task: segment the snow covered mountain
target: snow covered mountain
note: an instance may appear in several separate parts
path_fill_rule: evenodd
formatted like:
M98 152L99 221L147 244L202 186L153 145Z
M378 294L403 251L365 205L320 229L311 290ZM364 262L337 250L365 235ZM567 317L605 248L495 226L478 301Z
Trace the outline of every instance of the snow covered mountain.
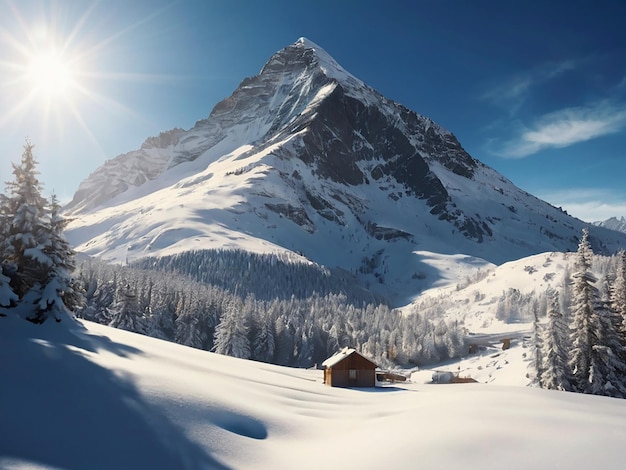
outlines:
M429 266L428 251L448 255L465 254L461 262L471 264L478 258L497 264L542 252L575 250L585 223L519 189L500 174L470 156L451 133L429 119L387 99L342 68L327 52L303 37L272 56L257 76L244 79L232 95L216 105L208 117L186 131L176 129L147 140L140 150L127 153L105 163L82 183L66 210L73 219L67 230L68 239L80 251L110 260L128 260L205 249L241 249L256 252L284 253L292 259L341 268L358 276L365 285L379 289L397 304L407 300L406 293L415 293L436 283L444 274ZM626 236L600 227L591 227L591 239L597 254L626 246Z
M626 218L623 216L619 218L613 217L606 220L594 222L594 225L621 232L626 233Z

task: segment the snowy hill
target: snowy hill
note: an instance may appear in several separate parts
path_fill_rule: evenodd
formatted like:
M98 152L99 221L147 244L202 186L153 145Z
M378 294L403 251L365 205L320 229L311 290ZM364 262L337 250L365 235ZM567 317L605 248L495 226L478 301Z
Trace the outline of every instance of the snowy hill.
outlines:
M468 274L457 282L430 289L422 293L413 304L407 306L403 309L408 312L414 310L423 314L431 311L440 312L438 316L449 320L461 322L471 333L501 333L509 331L529 331L533 316L532 310L538 301L541 315L545 314L545 294L548 289L554 289L564 295L570 283L576 257L576 253L565 253L551 252L535 255L498 266L492 265L479 266L475 271ZM595 262L599 263L602 257L598 257Z
M74 219L67 229L68 240L80 251L110 261L128 261L148 257L159 257L192 250L240 249L258 253L281 253L295 260L309 261L332 268L337 267L356 275L360 283L386 296L394 305L405 305L413 295L440 282L446 274L432 269L419 253L434 253L449 256L464 255L497 264L542 252L575 250L584 223L514 186L509 180L470 156L451 133L425 117L387 99L340 67L325 50L304 38L272 56L257 76L244 79L232 95L216 105L209 116L187 131L176 129L147 140L142 149L111 159L84 181L65 211ZM611 252L626 245L626 235L594 226L590 234L596 252Z
M35 325L10 317L0 318L0 354L7 359L0 367L3 383L0 395L0 467L7 470L22 469L54 470L130 468L171 469L312 469L322 467L326 455L332 456L332 468L479 468L484 469L521 468L616 469L622 467L621 445L626 438L626 409L622 400L523 387L525 368L518 345L496 358L493 354L471 358L490 384L429 385L430 372L416 372L411 383L385 388L352 390L331 388L322 384L322 371L285 368L217 355L86 322L69 332L66 322Z

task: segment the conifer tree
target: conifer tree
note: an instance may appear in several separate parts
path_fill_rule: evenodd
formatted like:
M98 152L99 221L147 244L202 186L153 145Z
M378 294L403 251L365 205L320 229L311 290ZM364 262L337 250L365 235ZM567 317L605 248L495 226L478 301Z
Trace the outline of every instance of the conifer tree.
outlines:
M620 322L619 328L622 338L626 339L626 251L621 250L618 254L617 266L615 275L615 279L611 288L611 296L610 300L612 309Z
M118 290L116 303L113 306L110 313L112 319L109 326L137 333L145 333L145 326L143 317L138 305L136 289L132 288L128 282Z
M60 215L60 206L55 195L52 195L49 210L49 231L42 247L42 251L45 256L43 260L48 268L43 283L41 297L39 304L40 311L51 311L57 316L64 307L73 312L83 304L83 294L77 282L72 278L72 274L76 267L75 254L63 234L63 230L69 221Z
M543 352L544 344L543 340L544 332L543 325L540 324L538 316L538 310L534 309L533 332L531 345L530 362L531 365L529 377L531 381L531 385L543 388L543 375L544 371Z
M590 393L618 397L626 397L626 365L623 344L618 334L615 321L606 303L601 303L594 308L597 316L597 343L593 345L591 352L590 379Z
M268 314L264 314L258 323L258 329L253 342L252 358L259 361L266 362L272 362L274 358L275 348L275 324L272 318Z
M2 273L2 268L0 265L0 315L4 316L5 314L1 312L2 308L8 308L14 306L18 300L17 296L10 285L10 279Z
M28 141L24 147L20 164L13 164L14 180L7 183L8 196L4 198L5 228L5 241L4 253L7 263L12 266L15 272L12 282L15 292L20 299L39 282L40 286L45 277L45 270L42 266L41 260L42 256L41 250L45 241L44 236L50 231L47 225L46 202L41 195L41 185L37 177L38 173L36 169L37 162L33 154L33 146Z
M248 327L243 310L243 304L239 298L237 301L231 301L226 307L221 318L220 322L215 331L214 351L219 354L227 355L240 358L248 359L250 356L250 345L248 335Z
M583 393L591 393L590 382L591 359L593 346L598 344L597 332L599 327L594 309L599 299L599 293L593 285L597 280L591 272L592 260L592 253L588 239L588 230L583 228L583 235L580 241L576 257L573 290L571 343L572 345L571 358L569 362L573 380L572 385L574 390Z
M293 333L290 328L289 324L285 321L285 317L282 313L275 321L275 352L274 350L275 363L281 365L289 365L292 357L293 357L294 343ZM336 352L335 348L332 353L326 355L327 356Z
M559 301L558 294L552 290L548 292L548 317L543 340L543 349L542 354L544 363L541 377L542 387L547 389L560 390L571 390L569 369L567 364L568 350L566 342L568 341L568 327L563 315Z
M200 318L191 311L186 311L186 312L178 316L176 320L175 342L184 345L200 349L202 347L203 339L200 334L199 322Z
M589 245L587 230L584 230L577 255L576 272L573 276L574 280L572 314L573 312L572 343L572 357L569 364L572 370L573 388L578 392L615 396L626 396L626 389L624 382L626 367L624 349L617 333L616 323L605 301L602 301L599 290L593 285L598 281L591 271L592 252Z
M312 340L314 335L312 324L308 322L302 327L301 334L301 339L299 349L297 352L297 365L307 367L313 366L313 359L315 351L315 346Z
M185 308L180 309L182 298L179 304L179 315L176 321L176 332L175 339L177 343L196 348L201 349L206 339L206 330L203 320L202 310L199 304L200 301L196 295L189 295Z
M146 335L151 337L165 340L169 340L173 337L175 329L174 322L172 315L166 308L161 306L152 310L149 316L146 320Z

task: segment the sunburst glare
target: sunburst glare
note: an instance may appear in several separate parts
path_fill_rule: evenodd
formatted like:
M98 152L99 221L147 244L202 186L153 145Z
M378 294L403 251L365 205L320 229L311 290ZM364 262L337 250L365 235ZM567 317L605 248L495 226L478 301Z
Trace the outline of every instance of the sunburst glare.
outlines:
M63 129L67 124L68 119L77 119L82 124L79 110L82 100L90 97L89 83L87 82L85 68L88 64L86 49L81 49L78 44L73 43L74 34L54 30L52 26L39 24L31 27L19 17L19 29L10 32L1 30L0 35L8 49L7 60L0 61L0 68L3 72L0 84L8 98L5 112L0 120L0 124L12 123L14 125L31 121L35 116L45 131L50 131L53 124L58 129Z
M35 121L46 134L56 131L62 133L77 123L96 145L96 140L87 124L87 116L93 119L95 107L110 113L122 113L135 119L145 119L107 94L106 90L110 82L152 80L147 76L103 70L99 59L101 55L110 55L113 43L120 37L137 27L141 22L130 25L120 31L113 30L102 36L94 13L97 2L70 21L64 16L61 22L61 8L52 7L45 16L35 20L25 17L15 5L11 8L15 20L11 29L0 29L3 54L0 60L0 88L4 97L4 112L0 117L0 125L9 125L21 130L27 122L30 128Z
M30 85L34 91L47 98L52 98L60 96L66 96L77 88L76 78L69 60L55 50L51 49L38 52L31 57L30 61L25 70Z

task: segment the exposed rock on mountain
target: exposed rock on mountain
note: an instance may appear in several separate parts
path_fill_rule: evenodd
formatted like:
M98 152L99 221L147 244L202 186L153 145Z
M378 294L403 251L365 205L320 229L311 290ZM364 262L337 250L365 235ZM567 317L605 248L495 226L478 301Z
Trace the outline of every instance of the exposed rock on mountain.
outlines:
M108 161L95 172L90 175L79 187L71 202L66 206L66 210L75 212L94 208L131 188L140 186L147 182L156 178L163 172L169 162L171 148L178 143L180 137L184 134L184 130L176 128L145 140L140 149L120 155L113 159Z

